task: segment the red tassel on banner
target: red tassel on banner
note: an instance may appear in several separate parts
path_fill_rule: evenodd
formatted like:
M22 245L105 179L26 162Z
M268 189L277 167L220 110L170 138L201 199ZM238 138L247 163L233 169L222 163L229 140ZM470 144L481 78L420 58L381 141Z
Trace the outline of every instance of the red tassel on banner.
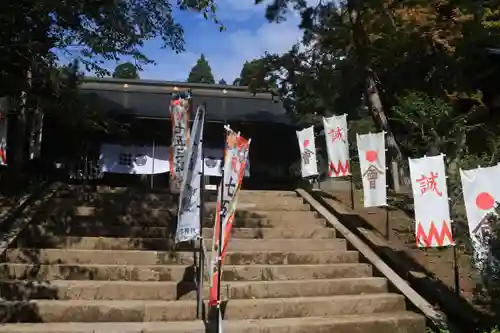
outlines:
M441 231L439 232L434 223L435 222L431 222L431 225L427 236L420 221L417 226L416 239L417 247L419 244L423 244L427 247L432 247L433 240L436 240L438 246L444 246L445 237L447 237L450 243L449 245L453 245L454 243L452 235L448 227L448 222L447 224L445 220L441 225Z
M339 176L341 173L343 177L350 174L350 167L349 160L346 160L344 165L343 166L340 160L336 168L333 162L330 162L329 169L329 176L332 176L334 172L336 176Z

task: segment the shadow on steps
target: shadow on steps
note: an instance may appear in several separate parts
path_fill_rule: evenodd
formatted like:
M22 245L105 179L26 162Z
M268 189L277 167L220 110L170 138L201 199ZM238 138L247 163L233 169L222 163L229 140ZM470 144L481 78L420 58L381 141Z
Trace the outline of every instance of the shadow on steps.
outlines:
M340 221L344 226L348 228L360 238L369 246L399 275L410 283L411 287L429 302L438 306L448 317L455 324L468 332L483 332L484 329L488 329L494 322L494 318L483 313L474 308L467 300L456 295L455 291L438 279L429 271L421 265L413 258L403 251L386 246L374 244L361 230L364 229L379 235L381 239L385 238L368 221L354 212L349 212L341 213L337 211L326 202L324 198L333 200L340 205L345 205L333 195L323 192L316 191L311 194ZM417 275L411 273L415 272L424 273Z

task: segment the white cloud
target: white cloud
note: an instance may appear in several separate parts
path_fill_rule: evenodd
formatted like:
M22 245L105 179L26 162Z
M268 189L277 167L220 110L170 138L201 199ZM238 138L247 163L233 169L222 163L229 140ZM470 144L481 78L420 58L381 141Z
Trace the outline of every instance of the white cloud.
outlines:
M249 29L239 29L233 32L228 31L219 35L213 42L218 45L209 52L202 50L211 66L214 75L217 81L223 78L229 83L239 76L243 63L263 56L266 52L271 53L283 53L289 50L295 44L300 41L302 33L297 27L297 22L292 20L279 24L274 24L264 23L258 29L253 31ZM148 78L170 80L185 80L190 70L194 65L199 57L199 53L191 51L176 55L166 50L166 56L156 56L157 66L148 66L145 71L141 73L141 77Z
M232 80L239 75L244 62L263 56L266 52L271 53L283 53L289 50L295 44L300 41L302 33L292 21L279 24L264 24L255 31L241 29L236 31L228 36L227 40L232 56L226 58L223 54L209 57L210 62L213 69L217 76Z
M145 53L156 61L156 65L145 66L140 74L142 79L150 79L176 81L184 81L201 53L204 53L212 68L216 81L223 78L229 83L239 76L243 63L262 56L265 52L274 53L283 53L289 50L295 44L300 41L302 34L298 27L300 20L299 15L291 10L288 20L279 24L269 23L264 19L266 5L274 0L265 0L261 5L255 5L253 0L217 0L218 6L217 14L222 20L227 22L228 30L220 34L213 23L203 19L199 20L195 17L203 17L193 15L189 24L185 24L186 35L190 35L191 40L187 41L187 52L176 54L169 50L160 50L158 41L146 43ZM320 0L307 0L310 5L316 4ZM110 63L105 66L109 69L114 69L115 64Z
M209 32L212 28L209 22L198 20L196 25L191 27L186 26L186 31L191 28L196 31L197 39L187 43L188 52L177 55L165 50L165 56L155 56L158 66L148 66L140 77L147 78L169 80L185 80L190 70L198 58L200 53L204 53L211 66L214 75L217 81L223 78L229 83L239 76L243 63L262 56L265 52L274 53L283 53L289 50L295 44L300 41L302 34L298 27L300 19L297 15L290 15L288 20L279 24L268 23L264 18L266 2L258 6L254 4L254 0L217 0L218 7L217 15L224 21L224 16L233 21L226 32L214 34ZM258 27L254 28L256 22L262 23ZM254 15L254 19L248 20Z
M148 65L141 74L141 78L148 79L148 78L153 79L173 81L185 81L190 70L199 57L199 54L191 52L185 52L178 54L165 50L165 56L156 58L156 65Z
M255 6L255 0L217 0L217 10L216 14L219 19L223 22L232 22L230 21L242 22L246 21L257 15L261 18L264 17L265 8L267 4L263 3Z

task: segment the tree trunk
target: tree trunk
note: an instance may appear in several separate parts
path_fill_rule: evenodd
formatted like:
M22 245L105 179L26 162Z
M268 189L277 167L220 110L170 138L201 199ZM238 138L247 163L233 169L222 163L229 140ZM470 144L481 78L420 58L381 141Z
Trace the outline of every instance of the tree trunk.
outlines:
M406 162L401 151L399 146L396 141L383 107L377 86L375 73L370 67L370 63L367 57L369 42L363 25L361 21L360 12L360 5L359 0L348 0L347 7L348 7L349 17L352 27L352 36L358 61L358 67L362 70L364 77L364 93L368 108L375 123L378 128L386 132L386 142L389 152L389 157L390 161L395 161L398 163L400 184L404 183L403 178L406 173L405 168Z
M27 146L28 142L28 89L25 89L21 94L19 102L15 107L16 110L11 123L12 134L10 137L10 155L7 161L8 186L12 191L15 188L22 189L26 168L26 162L28 158ZM31 86L31 71L28 71L26 75L27 85Z

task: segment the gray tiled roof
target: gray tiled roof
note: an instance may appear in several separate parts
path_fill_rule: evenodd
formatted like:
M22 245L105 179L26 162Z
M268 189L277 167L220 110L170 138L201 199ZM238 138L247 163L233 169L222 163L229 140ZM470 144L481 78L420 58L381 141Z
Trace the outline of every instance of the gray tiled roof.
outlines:
M206 103L207 121L230 121L261 122L291 124L290 118L286 114L281 102L270 94L253 94L239 87L213 85L191 85L195 88L186 88L186 83L178 83L181 90L190 89L192 98L192 114L198 105ZM137 117L162 119L169 118L169 109L170 99L173 92L174 83L170 82L163 84L156 82L152 84L147 84L143 82L133 81L129 84L122 80L104 80L100 81L95 79L89 82L84 82L80 87L81 93L99 101L99 103L106 111L133 115Z

